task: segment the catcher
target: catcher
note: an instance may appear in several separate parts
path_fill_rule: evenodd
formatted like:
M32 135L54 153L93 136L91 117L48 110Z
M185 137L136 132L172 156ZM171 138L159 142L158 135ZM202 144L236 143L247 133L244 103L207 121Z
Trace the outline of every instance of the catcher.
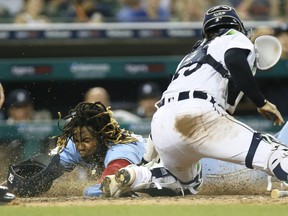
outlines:
M246 166L250 169L261 170L283 182L288 183L288 148L272 137L267 136L254 130L247 125L235 119L232 115L240 99L244 94L251 99L257 107L259 114L268 119L273 119L275 125L282 125L285 121L276 106L267 100L262 93L254 77L256 66L263 66L262 61L257 61L262 54L272 53L273 49L258 53L251 41L248 33L234 8L224 5L220 5L211 8L205 13L203 23L203 39L194 45L192 52L187 54L179 64L173 77L162 98L156 105L158 109L153 117L151 125L151 132L154 144L164 168L159 170L162 175L158 175L143 166L131 166L121 169L114 175L106 176L102 182L101 188L105 196L116 197L128 191L137 191L149 188L160 188L164 182L172 184L185 194L185 190L193 191L193 179L196 174L193 169L201 158L209 158ZM169 179L165 174L170 173ZM175 177L170 178L171 174Z

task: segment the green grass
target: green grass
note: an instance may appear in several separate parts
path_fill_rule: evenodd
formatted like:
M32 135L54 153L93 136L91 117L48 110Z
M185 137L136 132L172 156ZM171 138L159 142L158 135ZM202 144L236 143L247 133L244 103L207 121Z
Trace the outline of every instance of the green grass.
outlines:
M179 202L179 205L145 205L107 205L83 206L53 206L49 207L13 206L0 206L0 215L11 216L49 216L53 215L58 216L62 216L66 215L73 216L83 215L86 216L90 215L101 216L151 216L169 216L167 215L179 216L226 216L269 216L273 215L282 216L288 216L288 203L284 205L251 205L247 204L227 205L181 205Z

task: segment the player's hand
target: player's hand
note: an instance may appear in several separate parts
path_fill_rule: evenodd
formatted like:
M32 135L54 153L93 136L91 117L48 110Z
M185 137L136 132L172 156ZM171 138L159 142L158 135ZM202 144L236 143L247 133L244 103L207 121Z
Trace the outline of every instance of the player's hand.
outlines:
M280 127L284 122L283 118L281 114L275 105L268 101L267 101L263 107L257 108L257 111L265 118L271 120L273 117L274 125L278 124Z
M1 108L4 102L5 98L4 94L4 90L2 85L0 82L0 108Z

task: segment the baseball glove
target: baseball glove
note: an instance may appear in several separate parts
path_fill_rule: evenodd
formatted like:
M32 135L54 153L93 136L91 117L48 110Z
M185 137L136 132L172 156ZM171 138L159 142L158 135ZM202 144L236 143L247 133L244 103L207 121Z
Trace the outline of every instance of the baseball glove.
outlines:
M31 197L39 195L49 190L51 187L54 180L63 174L64 170L64 166L60 162L60 156L57 154L52 156L46 155L40 155L28 160L24 161L17 165L9 165L7 180L7 184L9 191L20 197Z

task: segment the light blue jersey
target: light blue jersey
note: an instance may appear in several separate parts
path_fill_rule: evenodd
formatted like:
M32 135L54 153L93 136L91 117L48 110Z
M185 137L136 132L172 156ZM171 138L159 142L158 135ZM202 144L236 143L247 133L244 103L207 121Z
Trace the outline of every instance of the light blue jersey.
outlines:
M105 168L107 167L110 162L119 159L124 159L128 161L133 164L138 164L140 163L145 152L145 146L148 140L139 135L133 135L139 141L129 143L113 145L111 143L111 147L109 147L104 160L104 164ZM66 146L60 154L60 159L61 163L65 166L66 171L71 171L78 165L84 166L90 169L94 169L97 163L88 163L83 160L77 150L75 145L72 140L69 140ZM100 196L103 192L99 189L100 187L99 183L97 185L86 188L84 192L84 196Z
M286 121L286 123L282 128L275 136L279 141L287 146L288 146L288 124Z

